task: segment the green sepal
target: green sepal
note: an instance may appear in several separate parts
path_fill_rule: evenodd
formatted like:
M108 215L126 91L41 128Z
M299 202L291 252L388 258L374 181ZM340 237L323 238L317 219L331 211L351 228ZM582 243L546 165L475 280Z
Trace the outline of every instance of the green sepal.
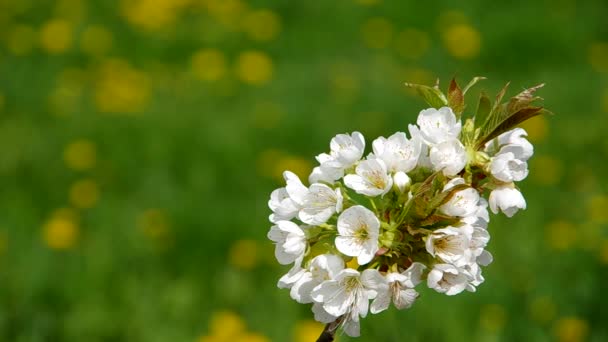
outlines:
M420 96L427 102L427 104L434 108L440 108L448 105L448 101L446 97L437 86L431 87L423 85L409 83L405 83L405 86L415 89Z

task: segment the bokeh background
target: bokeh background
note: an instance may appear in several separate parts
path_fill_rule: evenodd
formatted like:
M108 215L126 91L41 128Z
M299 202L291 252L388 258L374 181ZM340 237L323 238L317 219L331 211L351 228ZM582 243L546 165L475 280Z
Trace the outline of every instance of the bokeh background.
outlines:
M361 341L608 341L608 187L606 183L608 148L608 3L601 1L548 0L519 2L346 0L324 1L211 0L0 0L0 341L178 341L217 342L314 341L320 330L307 307L290 300L288 291L276 289L276 280L289 269L274 262L272 244L266 240L269 192L281 185L281 172L287 168L306 178L317 154L326 151L334 134L359 130L369 139L406 129L425 104L403 86L404 81L431 84L440 77L444 85L455 74L462 84L477 75L490 78L473 89L494 93L511 80L511 94L541 82L548 83L539 93L556 116L535 118L524 125L536 149L529 178L521 184L529 208L512 219L495 217L490 227L495 262L484 270L486 281L477 292L448 297L423 289L416 305L408 311L390 311L363 320ZM476 95L471 95L468 108L475 108ZM354 340L340 335L339 341Z

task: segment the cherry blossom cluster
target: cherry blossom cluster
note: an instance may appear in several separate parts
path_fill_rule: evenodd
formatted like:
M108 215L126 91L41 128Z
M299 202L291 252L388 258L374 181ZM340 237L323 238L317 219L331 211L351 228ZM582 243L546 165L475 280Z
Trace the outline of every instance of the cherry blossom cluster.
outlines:
M311 304L316 321L342 327L348 336L360 336L360 318L386 310L392 304L398 309L409 308L419 296L415 288L422 283L438 292L451 296L466 291L474 292L484 280L481 267L492 263L492 255L485 249L490 239L488 231L489 216L488 207L494 214L501 212L510 217L527 204L514 182L523 180L528 175L527 160L533 155L533 147L526 139L526 132L520 128L509 130L480 145L473 139L465 138L476 135L473 119L463 125L451 107L422 109L415 125L409 125L408 134L399 131L387 138L380 137L371 142L371 152L365 155L366 141L361 133L339 134L330 141L330 152L316 156L319 165L310 174L308 187L292 172L284 171L285 186L273 191L269 200L271 228L267 237L275 243L275 255L280 264L293 266L278 282L279 288L289 289L291 297L299 303Z

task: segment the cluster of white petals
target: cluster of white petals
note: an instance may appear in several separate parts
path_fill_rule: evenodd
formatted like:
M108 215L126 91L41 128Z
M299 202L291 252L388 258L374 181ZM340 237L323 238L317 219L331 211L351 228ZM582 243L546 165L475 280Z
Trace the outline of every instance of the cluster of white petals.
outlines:
M510 217L526 206L525 200L514 184L528 176L527 162L533 153L533 147L526 139L526 132L520 128L501 134L477 151L463 143L462 133L465 128L449 106L437 109L431 108L420 112L416 125L409 125L409 136L404 132L398 132L387 138L379 137L372 142L372 152L365 157L365 141L362 133L339 134L330 141L330 152L317 155L318 166L310 174L308 187L292 172L284 171L285 186L272 192L269 203L272 213L269 218L273 225L267 237L275 243L275 254L279 264L293 264L292 269L279 280L278 286L290 290L291 297L299 303L311 303L315 319L324 323L338 322L349 336L359 336L361 318L384 311L392 304L398 309L408 309L420 295L415 289L421 282L437 292L452 296L467 290L473 292L484 280L480 268L492 263L492 255L485 249L490 239L488 206L493 213L501 212Z

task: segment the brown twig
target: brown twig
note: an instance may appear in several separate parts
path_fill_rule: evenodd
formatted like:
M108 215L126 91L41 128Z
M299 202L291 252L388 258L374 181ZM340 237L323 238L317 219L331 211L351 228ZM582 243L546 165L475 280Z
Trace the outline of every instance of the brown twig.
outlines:
M335 334L339 326L342 321L342 317L340 317L333 322L327 324L319 337L316 342L330 342L334 341Z

